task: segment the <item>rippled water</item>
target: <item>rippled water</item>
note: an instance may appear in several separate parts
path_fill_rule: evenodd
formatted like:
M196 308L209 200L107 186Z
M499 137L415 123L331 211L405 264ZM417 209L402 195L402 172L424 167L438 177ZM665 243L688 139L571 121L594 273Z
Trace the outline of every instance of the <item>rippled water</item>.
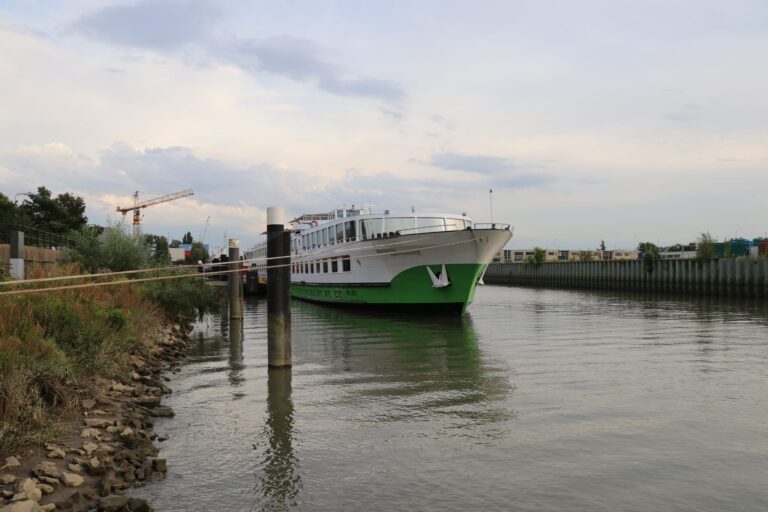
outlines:
M169 465L168 479L138 492L153 499L159 511L344 510L556 510L613 511L620 510L763 511L768 509L768 303L682 299L485 286L481 288L467 318L432 318L366 314L293 302L294 368L283 371L268 370L266 363L266 301L249 300L242 324L215 317L199 327L187 363L172 382L175 393L166 402L176 410L175 419L157 421L157 432L171 436L160 448Z

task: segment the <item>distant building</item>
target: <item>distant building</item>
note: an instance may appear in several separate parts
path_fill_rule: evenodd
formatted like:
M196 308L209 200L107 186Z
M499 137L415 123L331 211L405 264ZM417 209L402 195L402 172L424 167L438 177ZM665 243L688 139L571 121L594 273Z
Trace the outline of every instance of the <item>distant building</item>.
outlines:
M696 251L678 250L680 251L663 251L659 253L660 258L664 260L668 260L683 259L683 260L696 258Z

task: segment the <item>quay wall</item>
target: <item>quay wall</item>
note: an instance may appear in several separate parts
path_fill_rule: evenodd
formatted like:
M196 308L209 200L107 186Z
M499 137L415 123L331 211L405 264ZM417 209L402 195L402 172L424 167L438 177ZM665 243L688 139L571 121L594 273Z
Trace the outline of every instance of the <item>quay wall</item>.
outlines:
M586 288L614 290L665 292L687 294L764 298L768 297L768 258L723 258L710 260L663 260L655 262L650 268L642 261L551 262L538 265L519 263L492 263L488 267L483 280L487 283L539 287L566 288Z

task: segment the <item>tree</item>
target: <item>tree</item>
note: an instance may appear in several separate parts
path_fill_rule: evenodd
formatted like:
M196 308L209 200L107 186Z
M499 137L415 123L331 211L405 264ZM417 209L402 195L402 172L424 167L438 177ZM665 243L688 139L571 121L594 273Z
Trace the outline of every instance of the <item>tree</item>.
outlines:
M606 250L606 246L604 240L601 240L599 248L601 252Z
M27 216L34 227L46 231L59 234L66 234L72 231L79 231L88 223L85 214L86 205L82 197L76 196L69 193L60 194L54 198L50 190L41 185L35 193L29 193L19 209Z
M160 261L165 263L169 263L170 259L169 244L167 238L163 236L161 236L156 239L155 248L155 257Z
M709 232L702 232L697 239L696 258L702 260L715 258L715 240Z
M173 239L170 244L170 248L180 248L182 242L176 239Z
M200 242L193 242L191 246L190 254L185 259L185 263L190 264L195 264L199 261L206 263L209 261L209 256L202 243Z
M193 242L193 237L191 233L191 232L188 231L183 237L182 242L184 244L192 244Z
M538 246L533 249L533 254L525 258L524 263L533 265L537 267L544 263L546 260L546 251Z
M103 233L97 228L87 227L81 230L75 238L75 246L67 254L67 259L79 263L90 272L136 270L147 266L147 256L146 247L140 243L140 239L135 239L127 233L125 227L122 223L102 229Z
M14 202L13 202L4 194L0 192L0 223L5 224L28 224L29 220Z
M642 254L643 265L647 273L652 273L655 267L656 262L661 259L659 248L651 242L640 242L637 248Z

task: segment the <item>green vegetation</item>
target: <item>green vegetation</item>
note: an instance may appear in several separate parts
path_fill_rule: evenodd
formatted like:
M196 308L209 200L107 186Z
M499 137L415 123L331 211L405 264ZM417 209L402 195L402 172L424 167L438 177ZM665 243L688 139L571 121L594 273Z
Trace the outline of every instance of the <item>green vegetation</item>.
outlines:
M700 260L711 259L715 257L715 240L709 232L702 232L697 239L696 258Z
M134 270L147 267L149 262L147 250L138 240L127 234L124 225L121 223L104 229L87 227L82 229L75 238L75 246L66 252L65 261L77 263L89 272L93 273L107 271L116 271Z
M646 273L651 274L654 270L657 261L661 259L659 248L652 242L642 242L638 244L637 250L641 252L643 264Z
M19 205L12 201L6 196L0 193L0 223L31 225L38 229L52 233L65 235L72 231L77 231L83 228L87 222L85 211L86 206L83 198L69 193L58 194L55 198L50 190L42 186L35 191L23 194L27 198Z
M595 260L594 259L592 251L580 251L579 256L579 261L583 261L581 262L588 261L586 262Z
M130 354L143 352L151 345L153 336L167 320L186 323L204 313L218 310L220 297L216 291L196 276L150 282L17 295L0 297L0 437L0 453L7 453L19 445L51 439L55 432L55 418L76 407L82 399L89 397L89 390L99 378L120 380L130 370ZM150 257L145 245L127 234L123 224L103 229L81 228L74 247L66 252L65 259L72 264L58 266L59 272L81 273L82 269L92 272L148 269L161 260ZM171 277L177 271L166 269L143 276L157 275Z
M542 264L546 261L546 253L544 249L536 246L533 250L533 254L526 257L524 261L525 264L530 264L536 267L540 266Z

